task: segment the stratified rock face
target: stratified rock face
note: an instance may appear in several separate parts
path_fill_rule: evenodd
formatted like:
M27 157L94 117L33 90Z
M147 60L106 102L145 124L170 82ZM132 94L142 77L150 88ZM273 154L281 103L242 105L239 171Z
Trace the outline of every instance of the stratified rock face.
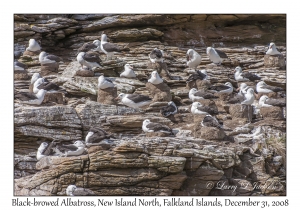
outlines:
M113 88L100 89L99 87L98 92L97 102L104 104L115 105L117 104L116 97L117 99L117 88L115 87L111 87Z
M264 63L265 67L279 67L280 69L284 69L286 65L285 59L283 55L281 54L277 55L265 55L264 58Z
M199 100L204 106L208 106L219 112L214 116L223 125L223 129L202 127L201 122L206 115L193 115L190 110L192 101L188 97L189 90L193 87L206 91L212 85L231 82L235 93L240 84L234 80L233 69L237 66L241 66L244 72L257 74L269 85L283 88L282 92L268 94L269 97L286 98L286 69L280 66L286 59L286 15L231 15L179 14L175 15L151 14L134 15L100 14L55 15L15 14L14 50L24 52L29 39L33 38L41 42L42 49L48 53L52 53L64 59L54 68L41 66L38 59L39 53L26 52L17 60L28 66L27 76L14 77L14 88L16 93L32 91L31 76L35 73L60 86L61 93L47 93L44 101L40 106L23 104L15 100L14 119L14 161L15 195L31 195L36 196L47 195L64 195L68 185L73 184L90 195L112 196L136 195L149 196L197 196L286 195L286 163L285 140L286 131L285 108L254 108L258 103L257 98L251 107L226 103L233 95L213 94L219 98ZM110 135L110 139L106 139L95 145L88 145L84 155L71 157L48 156L37 161L36 156L37 150L42 142L61 141L60 144L69 144L79 140L84 141L91 126L101 128ZM103 32L107 34L109 41L120 46L120 52L116 52L114 59L107 61L105 53L99 52L102 65L88 72L81 72L81 66L76 59L78 49L85 43L100 39ZM121 103L110 103L119 93L142 94L155 99L146 109L133 109ZM189 48L195 49L203 58L197 70L207 70L208 80L186 83L187 78L196 71L187 67L186 53ZM145 119L166 125L171 128L174 135L170 136L162 132L144 133L141 126ZM206 53L207 46L212 46L226 53L231 58L219 65L212 64ZM98 77L103 74L110 79L116 86L113 92L103 94L98 88ZM275 42L283 57L272 59L265 63L266 43ZM164 118L159 111L171 100L176 104L179 112ZM163 87L153 87L147 82L152 72L156 70L164 80ZM149 58L149 54L155 47L164 51L163 62L152 63ZM136 75L134 79L118 77L127 63L131 65ZM223 189L222 186L238 186L235 190ZM246 82L248 86L255 88L257 82ZM276 186L258 190L258 186Z

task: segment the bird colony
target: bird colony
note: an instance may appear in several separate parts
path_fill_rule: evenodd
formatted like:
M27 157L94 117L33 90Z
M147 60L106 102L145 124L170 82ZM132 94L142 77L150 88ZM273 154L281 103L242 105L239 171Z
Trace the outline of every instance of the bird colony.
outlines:
M238 144L239 140L230 134L238 128L245 128L252 124L252 136L262 134L255 132L260 127L259 122L266 117L274 112L285 118L285 91L284 87L278 87L263 80L259 73L255 74L242 66L236 66L230 57L222 50L207 46L206 53L201 53L196 49L186 49L186 56L180 58L185 66L186 77L178 76L175 71L168 70L169 62L164 62L172 56L168 50L157 47L148 51L149 65L156 67L143 76L137 69L139 68L132 63L122 63L124 69L118 77L111 77L105 72L100 73L96 70L101 68L105 62L122 61L122 48L115 43L109 42L109 34L102 33L101 39L86 43L77 49L76 60L80 66L77 70L84 75L89 75L93 78L97 78L98 98L97 102L101 104L112 104L122 107L127 108L128 112L124 116L128 118L132 115L140 115L140 119L136 118L140 126L136 136L146 136L150 138L162 138L191 137L195 139L206 139L231 144ZM91 125L83 140L77 140L72 143L63 142L59 139L41 143L37 149L36 156L37 161L41 161L47 157L73 157L87 154L88 149L94 146L109 145L117 139L122 139L122 135L114 133L99 124ZM39 72L35 72L28 78L29 84L28 91L20 91L15 89L15 102L26 106L53 106L45 103L46 95L49 103L54 96L68 97L68 90L56 80L51 81L51 76L44 76ZM64 64L65 60L53 54L43 51L43 46L36 40L30 39L26 51L38 56L38 60L42 68L55 72L59 65ZM23 52L15 52L14 70L16 75L27 74L28 66L18 60L23 56ZM125 91L119 86L118 79L126 80L128 84L136 84L141 85L140 91ZM66 188L66 195L72 196L77 195L82 195L79 188L72 184ZM280 54L273 41L264 54L274 56ZM177 84L185 84L180 90L183 94L175 94L172 89ZM241 120L237 127L225 122L227 118L232 124L235 116ZM216 73L227 78L227 82L220 82L215 78ZM202 65L203 57L209 58L206 62L209 69ZM180 116L187 116L188 113L190 117L188 121L180 120ZM222 72L222 66L230 69L230 74ZM80 190L87 195L93 195L93 191ZM157 117L146 117L148 112ZM157 116L166 120L158 120ZM267 109L272 109L270 114ZM102 94L106 94L100 99Z

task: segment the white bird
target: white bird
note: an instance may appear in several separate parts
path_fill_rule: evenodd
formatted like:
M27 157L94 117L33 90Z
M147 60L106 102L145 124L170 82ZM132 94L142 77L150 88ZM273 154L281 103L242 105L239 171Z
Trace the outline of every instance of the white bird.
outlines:
M246 93L244 97L245 97L245 100L240 103L246 105L251 105L254 101L255 100L254 91L252 88L249 88Z
M75 196L73 194L74 192L77 188L75 185L69 185L66 189L66 195L71 196Z
M209 90L216 91L214 92L222 93L231 94L233 91L233 87L231 83L229 82L227 82L223 85L216 85L209 87Z
M97 55L93 53L80 52L77 56L77 61L81 64L82 70L84 65L85 66L90 70L93 70L94 67L101 67L100 63L101 61L101 60L98 55Z
M150 61L153 63L159 62L163 62L164 61L163 57L164 53L163 50L160 50L156 48L149 54Z
M31 80L31 84L34 84L37 79L42 78L40 74L38 73L34 73L32 76Z
M235 68L235 72L234 74L235 80L239 82L246 81L253 81L262 79L258 76L249 72L242 72L242 68L238 66L238 67Z
M48 143L44 142L42 143L41 144L39 148L38 148L36 156L37 160L39 160L44 157L47 156L43 154L46 149L47 149L48 145Z
M259 93L263 93L265 94L275 92L283 91L283 89L279 87L267 85L264 81L261 81L257 83L256 88L257 92Z
M133 68L130 64L126 64L124 67L124 71L120 74L120 77L132 78L136 78L136 75L134 71L133 72Z
M173 135L172 129L165 125L158 123L153 123L149 121L151 120L147 119L143 121L143 123L142 128L145 133L148 132L160 132L167 133Z
M104 75L101 75L98 79L98 88L103 89L110 88L115 86L112 81L104 77Z
M29 45L26 49L26 51L30 51L33 52L41 50L41 48L38 42L34 39L30 39L29 41Z
M116 99L119 100L125 105L129 107L135 108L135 109L148 105L152 102L152 99L147 96L143 95L135 94L128 94L120 93Z
M277 49L275 45L275 43L271 42L268 49L266 53L268 55L274 55L281 54Z
M46 53L47 52L42 51L39 55L39 62L42 64L57 63L63 60L60 57Z
M218 111L216 109L210 108L212 107L202 105L200 102L193 102L191 109L191 113L196 114L218 114Z
M269 107L273 106L284 107L286 106L286 102L285 99L270 99L268 96L264 95L259 99L259 107Z
M107 38L106 34L102 34L101 39L101 49L107 56L107 60L111 60L113 58L114 52L116 52L120 51L120 49L118 45L111 43L107 42Z
M189 49L186 54L187 61L187 65L191 68L194 68L196 71L197 66L201 63L201 57L195 50L191 49Z
M53 83L48 81L47 79L43 78L39 78L34 82L33 87L33 93L37 93L40 89L43 89L50 92L57 92L58 89L59 91L59 86Z
M85 153L85 144L81 141L75 141L74 144L67 145L63 145L61 146L57 145L56 148L54 148L55 153L60 156L78 156L83 154L84 151Z
M207 51L206 51L209 58L214 64L216 64L220 65L224 59L228 58L228 56L223 52L219 50L215 49L211 47L207 47Z
M157 72L158 71L154 71L151 73L151 77L148 81L148 82L153 84L156 85L162 83L163 83L163 81Z
M203 99L218 98L212 94L201 90L199 92L196 88L192 88L189 92L189 97L194 103L194 101L199 99Z

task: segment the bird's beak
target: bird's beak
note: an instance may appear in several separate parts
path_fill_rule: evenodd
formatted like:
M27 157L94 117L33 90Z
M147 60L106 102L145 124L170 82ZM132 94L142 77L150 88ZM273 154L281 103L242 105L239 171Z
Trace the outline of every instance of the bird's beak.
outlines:
M241 88L237 88L236 91L239 91L240 89Z
M190 59L188 54L186 57L188 62Z
M117 100L117 101L121 99L118 97L116 97L115 100Z
M129 68L132 69L133 69L133 66L129 65Z

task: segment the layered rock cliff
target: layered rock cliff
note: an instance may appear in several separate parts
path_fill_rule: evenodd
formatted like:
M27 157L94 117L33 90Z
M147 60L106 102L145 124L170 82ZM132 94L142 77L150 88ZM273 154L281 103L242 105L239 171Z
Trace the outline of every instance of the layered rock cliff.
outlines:
M280 15L151 15L52 15L16 14L14 21L15 38L14 49L24 51L30 38L34 38L40 41L43 50L62 57L64 62L59 65L58 72L42 72L37 56L22 56L20 60L28 65L28 79L20 79L15 76L14 85L15 90L24 91L29 89L31 75L37 72L64 88L66 93L61 104L46 102L40 105L24 105L15 100L14 117L14 153L15 195L65 195L65 189L70 184L89 189L97 195L237 195L285 195L286 187L285 139L286 131L285 109L281 110L282 116L272 110L266 110L252 117L252 121L248 123L246 114L240 113L240 107L230 106L221 97L213 100L220 113L216 116L226 127L225 134L226 138L213 138L211 134L199 125L202 119L189 113L191 101L188 97L189 89L185 81L194 70L186 67L186 50L193 47L202 57L202 62L198 69L207 69L212 84L230 82L237 88L238 84L234 79L232 71L238 65L242 66L246 72L256 73L268 84L286 88L286 70L276 67L265 67L264 55L270 41L276 42L278 48L286 58L286 15ZM116 84L118 92L151 95L145 85L152 70L160 70L157 66L149 65L149 54L155 47L166 51L165 63L172 78L163 77L164 81L170 88L173 100L178 106L180 112L173 117L165 118L158 112L166 102L151 103L145 110L137 110L122 105L108 105L97 102L98 89L97 84L99 73L103 73ZM86 154L75 157L46 157L37 162L36 151L41 143L56 140L66 143L71 143L77 140L83 140L91 126L99 126L114 136L104 146L93 146L88 148ZM105 54L101 54L101 68L96 69L94 77L75 76L80 66L76 60L77 49L87 42L99 39L104 31L109 39L121 47L121 51L116 54L117 60L105 61ZM176 137L161 137L153 135L146 135L141 128L144 119L165 124L176 130ZM206 54L206 46L215 46L227 53L230 61L219 67L211 63ZM133 80L118 77L126 63L133 65L138 78ZM236 190L222 188L222 186L237 186Z

